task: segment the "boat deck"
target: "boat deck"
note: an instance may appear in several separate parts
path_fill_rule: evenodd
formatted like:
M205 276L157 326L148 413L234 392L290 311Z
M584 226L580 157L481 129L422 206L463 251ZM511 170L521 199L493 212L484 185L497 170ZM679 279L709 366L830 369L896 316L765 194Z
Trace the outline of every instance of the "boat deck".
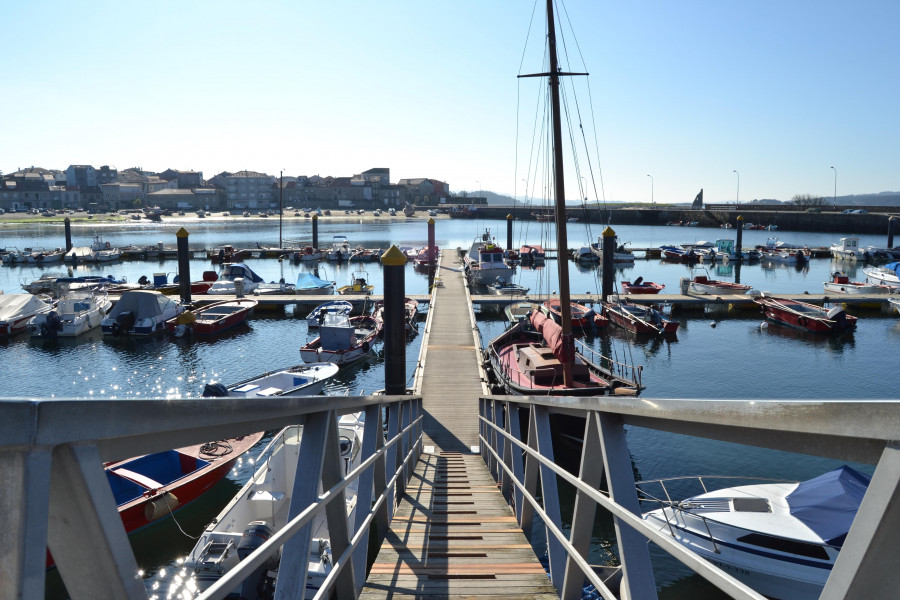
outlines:
M360 598L368 600L421 598L500 599L506 598L548 600L559 597L478 452L478 397L485 392L472 311L462 271L455 253L442 253L430 314L423 341L422 365L415 390L423 396L425 449L402 498Z

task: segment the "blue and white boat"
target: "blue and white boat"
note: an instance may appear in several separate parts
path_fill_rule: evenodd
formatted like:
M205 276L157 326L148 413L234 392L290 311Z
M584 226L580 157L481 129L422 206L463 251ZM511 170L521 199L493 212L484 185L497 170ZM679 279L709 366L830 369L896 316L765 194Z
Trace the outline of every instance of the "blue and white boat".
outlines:
M867 489L870 477L846 465L805 482L770 482L706 491L710 482L720 477L689 477L646 481L638 484L642 502L648 502L658 507L642 515L647 523L672 536L675 540L766 596L782 600L813 600L819 598ZM681 486L691 480L700 484L705 493L679 501L670 500Z
M335 281L326 281L311 273L299 273L294 293L302 295L331 295L334 293Z
M353 307L351 302L343 300L334 300L318 305L307 315L306 320L308 328L318 328L324 321L327 315L341 315L349 317Z
M241 279L243 283L243 294L253 293L265 280L254 272L250 267L243 263L232 263L226 264L222 272L206 293L210 295L236 295L236 289L235 280Z

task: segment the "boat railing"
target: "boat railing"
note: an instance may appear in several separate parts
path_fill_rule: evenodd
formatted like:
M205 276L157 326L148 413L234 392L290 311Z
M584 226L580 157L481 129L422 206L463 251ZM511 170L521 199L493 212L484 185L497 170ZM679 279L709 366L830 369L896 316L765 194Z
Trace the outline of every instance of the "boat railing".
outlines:
M643 366L625 363L604 355L596 351L581 340L576 339L575 342L579 352L590 365L601 373L608 377L613 377L631 386L635 387L638 391L642 389L642 372Z
M864 597L871 584L878 587L877 595L890 596L900 583L900 572L888 565L900 560L900 551L882 528L900 518L900 453L896 445L896 423L900 421L900 401L681 400L615 397L483 396L479 408L479 435L481 454L524 531L531 531L537 519L546 532L535 551L549 555L549 577L563 600L580 598L585 580L595 587L600 596L606 599L620 597L590 565L592 526L599 511L612 516L624 587L632 598L657 598L656 585L648 541L733 598L764 600L762 595L683 545L670 530L644 520L629 442L635 428L648 429L787 452L795 452L842 461L878 465L823 592L822 598ZM581 452L556 457L553 427L570 422L550 416L583 417L585 429L557 431L567 438L582 432ZM761 478L695 476L655 480L664 488L655 501L664 507L673 508L679 495L676 479L693 479L707 492L716 478L759 482ZM564 528L559 489L563 485L575 493L565 504L570 507ZM714 519L703 520L708 534L715 530Z
M281 552L279 591L287 598L303 598L314 518L327 520L333 567L321 587L318 597L356 598L364 585L370 531L385 533L422 450L423 409L420 396L373 396L351 397L315 396L298 398L281 397L90 400L64 399L51 400L0 399L0 473L9 484L4 491L4 511L0 511L0 530L11 566L0 581L0 597L43 598L47 547L51 551L70 598L95 597L98 589L106 590L112 598L144 598L148 597L102 464L138 455L298 424L304 428L299 443L298 474L287 525L198 597L207 600L224 598L274 554ZM340 415L365 413L360 464L345 476L340 445ZM347 522L344 492L352 485L357 491L356 515ZM272 442L256 462L261 465L268 461L275 446ZM91 547L90 560L86 560L84 547Z

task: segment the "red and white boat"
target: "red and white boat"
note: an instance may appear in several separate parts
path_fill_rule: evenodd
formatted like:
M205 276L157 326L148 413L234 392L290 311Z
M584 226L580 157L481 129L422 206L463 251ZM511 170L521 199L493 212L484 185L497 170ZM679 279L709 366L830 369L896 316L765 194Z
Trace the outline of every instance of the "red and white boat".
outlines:
M381 334L383 327L382 321L370 315L363 315L350 318L341 314L328 314L319 328L319 336L300 349L301 358L307 363L329 362L340 365L349 363L365 357L369 354Z
M518 251L519 259L523 264L532 264L544 262L546 257L545 252L541 245L533 244L529 244L527 245L522 245Z
M643 334L671 334L676 332L681 322L671 319L653 306L645 306L623 301L604 303L603 314L614 324L634 333Z
M633 282L629 281L621 281L623 291L627 294L658 294L661 290L665 288L665 285L652 282L643 281L641 277Z
M53 305L32 294L0 294L0 337L10 337L26 330L30 320L37 315L51 312Z
M430 248L426 247L420 249L413 260L414 266L419 268L433 266L437 264L439 253L439 249L437 245Z
M407 335L413 335L417 332L418 322L418 303L415 299L405 298L404 305L405 326ZM372 314L375 318L383 322L384 304L384 300L379 300L374 303Z
M319 261L323 255L322 251L311 246L307 246L296 251L292 254L292 261Z
M767 318L774 322L815 333L840 333L853 331L857 324L857 317L848 314L840 307L835 307L828 310L822 307L790 299L761 295L753 300L762 307Z
M896 291L895 289L890 286L883 284L852 281L844 273L838 272L832 273L832 281L827 282L823 282L824 289L826 293L861 295L889 294Z
M690 282L688 288L689 293L704 295L727 294L747 294L752 290L751 286L718 280L710 279L708 272L702 275L696 275Z
M215 302L193 310L187 310L176 317L168 320L165 325L169 331L180 337L186 333L193 333L199 335L209 335L218 333L245 322L259 302L255 300L247 298Z
M576 302L570 301L571 321L571 326L584 328L590 326L595 313L591 308ZM543 306L552 317L555 322L559 323L562 317L560 311L561 305L559 299L551 299L544 302Z

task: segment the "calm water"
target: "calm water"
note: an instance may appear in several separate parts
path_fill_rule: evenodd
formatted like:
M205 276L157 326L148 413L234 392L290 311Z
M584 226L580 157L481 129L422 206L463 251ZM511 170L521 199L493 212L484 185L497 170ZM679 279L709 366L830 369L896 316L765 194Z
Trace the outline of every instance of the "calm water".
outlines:
M643 366L647 397L685 398L896 399L896 389L885 375L896 368L900 321L876 311L855 311L860 318L856 334L837 338L811 336L776 326L761 328L762 316L755 311L721 317L699 313L679 314L682 324L675 339L636 339L614 329L589 341L597 348ZM305 321L289 307L285 312L259 311L247 324L213 340L175 340L165 335L147 339L106 338L97 332L75 340L33 340L24 335L0 344L2 397L129 397L197 395L209 380L232 382L266 370L299 362L299 340L307 339ZM832 461L631 428L628 433L634 467L642 478L708 473L805 479L836 466ZM149 589L163 598L180 571L178 560L194 545L189 535L197 535L253 470L251 453L223 483L194 505L178 513L178 522L163 523L131 537ZM278 221L261 220L224 223L198 220L179 224L73 227L73 243L85 246L98 234L115 245L175 244L175 233L183 224L189 232L192 249L231 243L237 247L278 243ZM803 269L743 265L740 280L761 290L786 293L820 293L832 270L843 270L854 279L865 279L860 266L819 258ZM320 245L327 246L334 235L347 235L351 244L385 248L390 244L423 246L428 236L425 222L331 223L324 219L319 226ZM162 272L175 274L177 260L91 266L34 268L0 266L0 288L8 293L21 291L20 285L48 272L126 276L129 281ZM734 231L668 227L613 226L621 240L639 248L734 236ZM700 578L688 575L675 561L654 554L663 598L718 598ZM364 394L383 387L383 358L379 355L344 369L325 391L330 394ZM506 245L505 221L439 220L436 227L437 244L443 249L465 248L488 227ZM617 269L616 281L643 277L677 293L680 278L692 275L685 265L638 259L634 265ZM62 226L39 225L29 229L0 228L0 247L62 246ZM744 231L744 246L763 243L772 235L796 244L827 247L839 237L828 234ZM556 291L556 263L549 260L545 269L518 269L512 279L536 292ZM308 267L269 259L247 259L247 263L268 281L292 281ZM377 264L325 266L322 275L344 286L355 269L367 269L376 294L383 293L381 267ZM600 287L599 270L569 264L573 293L597 293ZM554 238L534 222L515 223L514 246L527 242L554 248ZM592 561L610 561L611 523L597 523ZM285 220L283 238L309 243L312 233L309 221ZM595 241L603 228L573 224L569 229L569 246ZM487 309L478 316L484 341L500 333L505 323ZM407 267L406 290L410 295L427 293L428 278ZM411 376L418 355L420 336L407 344L407 372ZM720 266L709 273L717 279L735 280L734 266ZM196 258L190 264L192 279L216 266ZM885 245L883 237L862 235L862 244Z

